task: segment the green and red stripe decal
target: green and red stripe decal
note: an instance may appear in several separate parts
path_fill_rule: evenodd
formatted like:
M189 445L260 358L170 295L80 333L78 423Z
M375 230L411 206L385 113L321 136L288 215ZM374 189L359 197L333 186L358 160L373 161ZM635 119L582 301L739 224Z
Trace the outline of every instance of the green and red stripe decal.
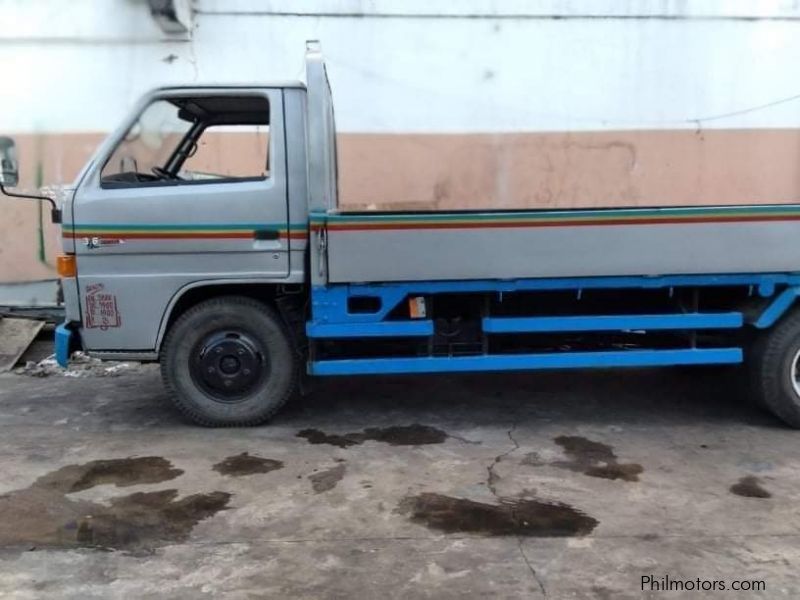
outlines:
M314 231L324 226L331 231L425 230L511 228L569 227L584 226L649 225L707 223L726 223L792 221L800 220L800 205L765 205L761 206L702 207L639 209L582 209L547 211L531 211L478 213L348 214L312 214L311 227Z
M67 239L94 237L105 239L130 240L203 240L224 239L229 240L242 239L253 240L256 230L270 229L277 230L281 240L304 240L308 237L307 226L303 224L280 225L276 224L203 224L184 225L152 224L100 224L82 225L76 224L71 231L68 226L64 228L63 237Z
M331 214L315 213L311 215L311 231L325 227L331 232L363 231L478 229L637 225L699 224L800 221L800 205L757 205L751 206L659 208L651 209L589 209L491 212L415 213L335 213ZM73 231L65 228L63 235L67 239L90 237L125 240L242 239L254 239L255 231L261 229L277 229L282 240L307 240L309 227L301 223L287 226L275 224L202 224L198 225L138 224L107 224L75 225Z

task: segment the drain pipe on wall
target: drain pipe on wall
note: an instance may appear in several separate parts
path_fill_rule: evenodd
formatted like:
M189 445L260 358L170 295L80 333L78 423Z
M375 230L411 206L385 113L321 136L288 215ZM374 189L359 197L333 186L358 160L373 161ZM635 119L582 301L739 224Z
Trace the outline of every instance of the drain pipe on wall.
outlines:
M38 258L39 262L51 268L53 267L46 259L44 236L43 200L38 201L38 219L37 232ZM43 166L41 156L37 157L35 185L37 189L41 190L43 183Z
M37 258L40 263L52 269L55 267L47 261L46 254L44 234L43 200L38 201L37 242ZM41 191L44 184L44 178L43 174L44 168L43 162L44 150L44 136L40 134L36 136L36 159L35 184L37 191Z

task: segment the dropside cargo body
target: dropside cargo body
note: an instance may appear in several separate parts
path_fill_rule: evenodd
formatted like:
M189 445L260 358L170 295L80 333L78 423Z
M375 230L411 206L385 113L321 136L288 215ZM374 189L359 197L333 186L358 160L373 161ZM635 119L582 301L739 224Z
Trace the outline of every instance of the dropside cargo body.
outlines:
M780 205L501 211L355 213L339 210L333 97L318 47L312 44L307 53L307 85L215 86L159 89L147 96L128 121L100 149L81 175L64 211L64 250L78 268L64 280L68 322L58 330L58 357L63 364L77 344L98 357L159 360L175 405L196 422L208 425L246 425L266 421L292 394L299 372L315 375L489 371L741 363L746 357L758 367L765 399L786 422L800 426L800 320L792 310L800 288L800 205ZM184 132L162 157L122 153L153 106L161 107ZM215 174L212 162L242 140L262 158ZM247 127L248 136L220 142L206 132L229 133ZM754 338L767 350L750 352ZM770 373L778 373L782 388L775 388Z

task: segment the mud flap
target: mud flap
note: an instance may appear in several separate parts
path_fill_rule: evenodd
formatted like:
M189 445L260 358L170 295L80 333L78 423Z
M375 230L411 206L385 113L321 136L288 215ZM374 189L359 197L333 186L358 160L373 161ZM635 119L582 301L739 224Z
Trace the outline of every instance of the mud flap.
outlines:
M72 330L68 328L68 323L65 322L57 326L55 332L55 356L57 363L65 369L68 365L72 349L77 343L77 336Z

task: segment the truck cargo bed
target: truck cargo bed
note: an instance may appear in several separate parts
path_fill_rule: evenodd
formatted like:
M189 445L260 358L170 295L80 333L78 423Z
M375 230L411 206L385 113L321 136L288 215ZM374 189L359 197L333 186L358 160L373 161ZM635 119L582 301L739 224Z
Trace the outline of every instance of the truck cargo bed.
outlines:
M754 205L674 208L561 210L424 213L319 213L312 215L311 230L326 229L328 253L328 277L330 282L410 281L677 274L787 272L800 271L800 205Z

